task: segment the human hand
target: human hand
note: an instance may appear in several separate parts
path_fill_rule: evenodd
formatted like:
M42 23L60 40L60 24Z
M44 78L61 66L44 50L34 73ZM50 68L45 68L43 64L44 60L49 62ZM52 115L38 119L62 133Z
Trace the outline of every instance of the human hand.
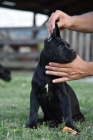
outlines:
M55 28L55 23L57 20L58 27L62 29L68 29L70 25L71 19L71 17L65 13L59 10L57 10L53 13L52 14L49 19L46 25L47 25L47 29L49 34L51 34L52 33L54 28Z
M54 78L52 82L54 83L58 83L68 81L79 79L84 77L88 76L88 62L87 62L83 60L78 56L77 56L75 60L73 62L65 64L61 64L52 62L49 63L49 66L44 67L46 68L46 74L49 75L59 76L60 78L55 79Z

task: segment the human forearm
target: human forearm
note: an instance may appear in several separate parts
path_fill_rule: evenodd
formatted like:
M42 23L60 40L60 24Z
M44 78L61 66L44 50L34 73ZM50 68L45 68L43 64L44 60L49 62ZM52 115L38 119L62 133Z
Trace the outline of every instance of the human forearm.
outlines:
M69 30L73 30L81 32L91 32L89 33L93 32L93 12L89 12L91 13L87 13L82 15L77 16L73 16L71 17L71 21L69 27L68 28Z

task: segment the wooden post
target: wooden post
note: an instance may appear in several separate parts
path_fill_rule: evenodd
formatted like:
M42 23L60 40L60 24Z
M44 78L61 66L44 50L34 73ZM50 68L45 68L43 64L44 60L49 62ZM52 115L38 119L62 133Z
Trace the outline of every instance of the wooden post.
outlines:
M83 57L84 44L84 34L83 33L79 33L79 38L78 42L79 40L78 45L79 49L78 53L81 58Z
M71 42L72 42L71 48L72 48L76 50L77 50L77 32L73 31L72 34L72 38Z
M85 39L86 40L85 47L85 59L86 61L90 61L90 44L91 34L86 34Z
M68 43L70 43L70 31L68 30L64 31L66 32L65 39L67 42Z
M36 13L34 13L33 24L33 26L36 26Z

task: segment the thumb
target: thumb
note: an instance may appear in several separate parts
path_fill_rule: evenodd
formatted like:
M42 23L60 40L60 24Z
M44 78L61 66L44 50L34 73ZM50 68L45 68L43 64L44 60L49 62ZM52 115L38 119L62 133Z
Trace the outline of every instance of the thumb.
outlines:
M57 22L58 26L58 28L65 29L64 24L64 20Z

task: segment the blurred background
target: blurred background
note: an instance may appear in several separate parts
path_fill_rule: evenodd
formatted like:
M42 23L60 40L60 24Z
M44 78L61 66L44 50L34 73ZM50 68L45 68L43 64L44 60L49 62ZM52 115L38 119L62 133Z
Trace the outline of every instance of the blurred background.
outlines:
M44 40L48 35L46 26L46 22L52 13L56 10L61 10L65 12L70 15L77 15L92 11L93 11L93 0L0 0L0 140L62 140L60 139L69 140L74 140L72 139L79 140L93 140L93 76L87 78L74 81L69 81L69 83L76 93L79 100L81 110L85 117L85 123L79 124L81 123L74 124L80 129L81 133L75 137L70 135L61 133L62 128L64 127L64 123L60 125L58 129L49 129L45 123L39 127L38 131L36 130L28 130L23 127L28 121L29 111L29 101L31 86L31 80L34 70L36 66L42 49L44 44L43 45ZM88 34L67 30L63 30L65 31L61 31L61 37L69 43L71 48L75 49L80 56L87 61L93 61L93 34ZM41 109L39 111L39 117L43 116ZM6 84L5 81L12 81Z
M70 15L77 15L92 11L93 11L93 1L91 0L85 0L87 1L81 0L50 0L25 0L0 0L0 64L10 69L11 70L24 70L29 71L34 70L37 64L37 62L39 58L40 53L43 47L43 43L44 39L48 36L47 30L45 24L51 14L56 10L61 10L65 12ZM66 30L62 31L61 30L61 35L63 39L64 39L69 43L71 47L77 51L77 52L84 60L89 61L93 61L93 34L88 34L82 33Z

